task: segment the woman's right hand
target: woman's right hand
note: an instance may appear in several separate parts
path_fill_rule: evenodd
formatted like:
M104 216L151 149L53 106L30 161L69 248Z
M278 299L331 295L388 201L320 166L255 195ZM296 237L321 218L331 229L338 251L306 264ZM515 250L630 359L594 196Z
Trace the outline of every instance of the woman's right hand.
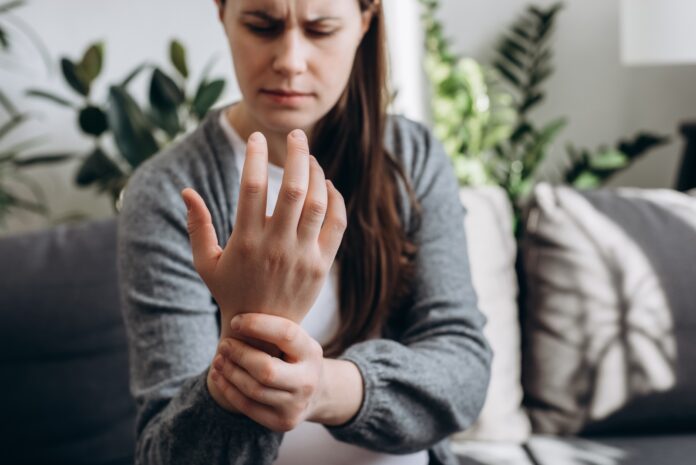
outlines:
M259 132L252 134L248 141L240 188L237 212L233 230L224 250L219 245L209 210L198 193L189 187L182 191L182 196L188 207L188 228L195 268L213 295L221 310L221 339L230 335L230 319L241 313L267 313L287 318L299 324L315 301L334 260L346 227L346 208L343 198L330 181L325 180L324 172L314 157L310 155L307 139L303 131L294 129L287 137L287 155L282 183L273 216L266 216L268 173L268 151L265 137Z

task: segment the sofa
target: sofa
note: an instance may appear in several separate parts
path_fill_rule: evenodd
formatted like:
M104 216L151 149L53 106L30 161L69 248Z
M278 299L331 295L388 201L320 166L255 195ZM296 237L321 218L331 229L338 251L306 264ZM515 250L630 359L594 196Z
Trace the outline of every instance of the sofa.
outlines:
M488 318L486 333L495 353L488 396L480 418L470 430L452 436L452 446L464 465L492 464L638 464L684 465L696 463L696 262L696 197L671 191L628 189L579 192L566 187L541 185L536 188L523 217L523 232L519 241L513 236L511 207L504 192L497 188L461 189L461 200L467 210L466 223L473 278L481 309ZM129 393L126 337L120 314L115 259L116 219L108 218L0 238L0 354L1 360L0 433L2 464L133 464L135 405Z

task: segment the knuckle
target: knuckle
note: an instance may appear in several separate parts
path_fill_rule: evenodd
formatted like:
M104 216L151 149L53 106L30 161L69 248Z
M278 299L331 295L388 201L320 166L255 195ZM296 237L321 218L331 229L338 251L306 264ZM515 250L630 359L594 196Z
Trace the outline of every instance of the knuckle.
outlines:
M347 220L344 214L335 214L328 218L327 219L328 223L329 223L331 228L338 232L342 233L346 230L347 226Z
M254 195L258 195L262 193L264 185L261 180L253 179L247 179L242 183L241 188L247 194Z
M273 365L269 362L263 365L260 371L260 378L262 382L266 384L273 383L277 378L276 370Z
M316 216L320 217L325 215L328 206L327 203L320 200L313 199L308 202L306 206L308 211L311 216Z
M240 256L245 257L249 257L253 256L256 252L257 248L257 241L252 237L245 236L239 238L236 242L235 246Z
M323 279L325 277L326 273L323 267L314 265L316 266L311 267L309 271L309 278L315 281L319 281Z
M304 197L306 193L306 189L302 186L298 184L292 183L288 183L285 187L283 191L283 196L284 194L285 199L291 202L297 202L301 201Z
M300 389L299 390L303 398L307 398L311 397L314 393L316 388L314 384L315 383L313 383L309 381L305 381L300 385Z
M293 417L288 416L284 416L280 418L278 422L278 426L281 431L287 432L292 430L296 427L298 423L296 419Z
M299 332L299 326L293 323L288 320L284 329L284 339L289 342L290 342L294 341L297 337Z
M254 385L249 388L250 397L262 403L265 397L265 393L266 391L264 387L260 385Z
M322 263L317 264L315 261L304 261L302 262L297 262L295 272L298 276L304 280L318 281L322 280L326 276L326 272L323 267Z
M287 250L283 247L279 246L276 246L269 249L266 256L266 261L269 268L274 269L284 268L288 265L289 261L289 255Z

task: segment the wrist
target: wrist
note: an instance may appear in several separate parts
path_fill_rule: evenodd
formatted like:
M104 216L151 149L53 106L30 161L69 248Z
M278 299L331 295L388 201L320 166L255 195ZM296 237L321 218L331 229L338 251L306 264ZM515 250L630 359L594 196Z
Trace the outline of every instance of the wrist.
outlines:
M307 420L329 426L338 426L349 422L358 412L361 406L363 397L363 383L362 376L356 365L349 361L323 358L322 378L313 410Z

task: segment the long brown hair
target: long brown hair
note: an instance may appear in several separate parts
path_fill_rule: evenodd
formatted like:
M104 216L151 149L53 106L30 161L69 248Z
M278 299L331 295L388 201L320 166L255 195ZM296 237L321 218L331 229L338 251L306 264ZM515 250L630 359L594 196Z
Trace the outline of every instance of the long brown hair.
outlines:
M353 343L382 335L385 323L393 316L391 311L402 305L409 296L414 270L415 244L410 240L406 225L402 224L398 178L402 180L418 223L420 209L412 188L398 160L389 153L384 144L387 108L388 103L386 32L382 6L379 0L358 0L362 11L373 10L371 23L357 51L348 85L335 106L314 127L310 144L311 150L346 201L348 225L336 258L340 270L339 289L340 326L333 339L324 346L326 356L336 356Z

